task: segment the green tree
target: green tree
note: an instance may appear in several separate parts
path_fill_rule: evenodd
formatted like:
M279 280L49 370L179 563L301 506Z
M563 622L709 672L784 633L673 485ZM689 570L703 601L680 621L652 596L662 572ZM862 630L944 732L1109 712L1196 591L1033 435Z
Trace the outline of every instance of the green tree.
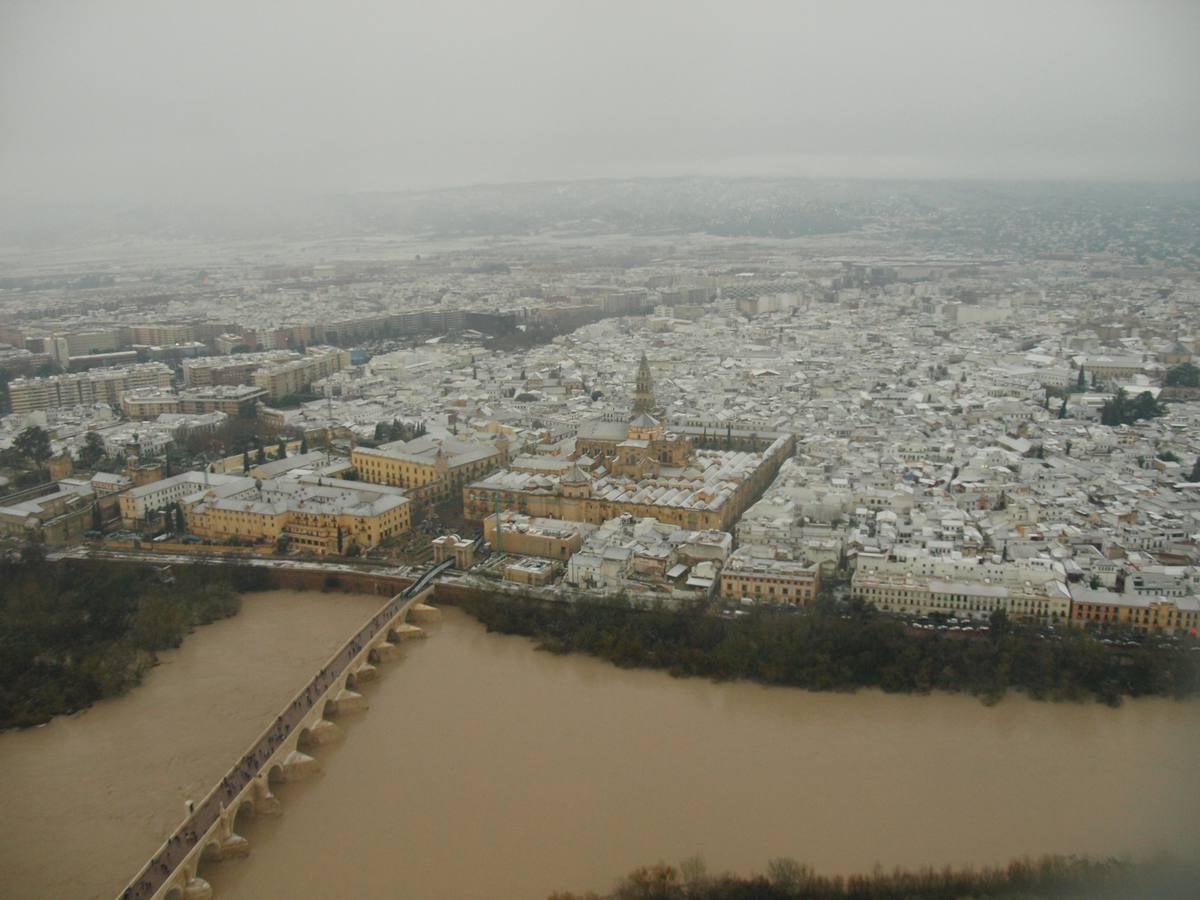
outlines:
M300 454L307 454L309 451L306 435L302 434L301 438L300 449Z
M255 456L255 463L260 466L266 463L266 457L265 450L261 443L258 443Z
M1068 400L1066 396L1064 396L1058 413L1058 418L1063 419L1067 418L1068 404Z
M1200 455L1195 460L1189 479L1190 482L1195 483L1200 482Z
M1077 390L1081 392L1086 391L1086 375L1084 367L1080 365L1076 385Z
M30 426L17 434L13 441L13 447L21 457L39 469L43 469L52 455L51 440L49 434L42 428L38 426Z
M1134 419L1137 420L1154 418L1163 415L1165 411L1160 405L1154 396L1148 391L1142 391L1134 400Z
M85 468L91 469L106 456L105 446L103 440L97 432L91 431L85 436L83 444L78 453L79 463Z
M243 458L242 462L243 468L243 473L248 473L251 467L251 461L249 451L248 449L243 451Z
M287 445L286 438L280 437L277 448L277 459L285 459L287 456Z
M1102 424L1112 426L1132 423L1139 420L1155 418L1165 414L1165 410L1149 391L1144 391L1131 401L1123 388L1118 388L1114 396L1105 401L1101 407L1100 416Z
M1200 387L1200 368L1190 363L1184 363L1168 369L1164 380L1165 386L1195 388Z

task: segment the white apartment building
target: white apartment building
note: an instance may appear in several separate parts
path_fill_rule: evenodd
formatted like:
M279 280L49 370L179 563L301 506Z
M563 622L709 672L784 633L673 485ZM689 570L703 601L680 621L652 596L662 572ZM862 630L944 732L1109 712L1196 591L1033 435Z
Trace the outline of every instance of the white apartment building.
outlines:
M15 379L9 383L9 395L13 412L20 414L36 410L99 403L118 404L126 391L142 388L169 388L172 378L171 368L161 363L153 362L122 367L97 369L76 373L44 377Z

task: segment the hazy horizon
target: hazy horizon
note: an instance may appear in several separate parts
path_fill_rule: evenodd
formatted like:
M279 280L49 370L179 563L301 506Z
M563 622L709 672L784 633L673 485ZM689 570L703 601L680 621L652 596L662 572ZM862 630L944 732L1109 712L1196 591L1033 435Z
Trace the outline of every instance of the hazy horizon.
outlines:
M416 11L373 3L211 3L183 9L136 0L52 6L15 0L0 17L0 197L40 205L230 202L271 195L313 195L582 180L696 176L902 179L1174 181L1199 179L1200 63L1188 44L1200 23L1200 5L1184 2L962 3L744 3L572 4L527 0L500 5L475 1Z

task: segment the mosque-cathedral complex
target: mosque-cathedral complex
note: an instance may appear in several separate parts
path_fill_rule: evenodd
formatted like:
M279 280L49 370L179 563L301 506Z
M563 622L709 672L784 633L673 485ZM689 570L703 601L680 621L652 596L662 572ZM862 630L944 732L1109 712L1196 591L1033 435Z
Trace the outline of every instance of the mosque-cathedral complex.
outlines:
M697 447L695 437L671 431L650 412L656 408L648 362L643 355L638 371L633 418L628 422L593 421L580 426L569 466L557 457L518 456L510 466L464 486L463 493L464 517L479 521L500 510L513 510L532 516L600 524L620 514L649 517L684 528L731 530L738 517L769 485L784 460L795 451L792 435L763 436L764 449L707 449Z

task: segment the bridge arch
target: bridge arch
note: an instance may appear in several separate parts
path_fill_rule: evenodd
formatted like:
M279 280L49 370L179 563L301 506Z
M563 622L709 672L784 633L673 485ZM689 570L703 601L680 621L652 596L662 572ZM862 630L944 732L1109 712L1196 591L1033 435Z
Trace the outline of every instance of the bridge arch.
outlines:
M164 896L164 900L183 900L183 890L177 886L170 889Z
M214 837L206 843L200 855L200 863L218 861L221 857L221 847L219 838Z
M195 865L190 877L185 879L182 896L186 897L187 887L194 879L210 880L205 875L211 876L214 866L220 866L223 858L218 840L212 840L206 844Z
M268 785L275 785L282 784L285 780L283 766L279 763L274 763L267 772L266 779Z
M312 731L309 727L304 727L299 730L297 741L297 750L306 750L312 747L316 746L316 742L313 738Z
M238 825L246 823L254 817L256 812L254 800L249 797L243 799L236 809L230 821L234 831L238 831Z

